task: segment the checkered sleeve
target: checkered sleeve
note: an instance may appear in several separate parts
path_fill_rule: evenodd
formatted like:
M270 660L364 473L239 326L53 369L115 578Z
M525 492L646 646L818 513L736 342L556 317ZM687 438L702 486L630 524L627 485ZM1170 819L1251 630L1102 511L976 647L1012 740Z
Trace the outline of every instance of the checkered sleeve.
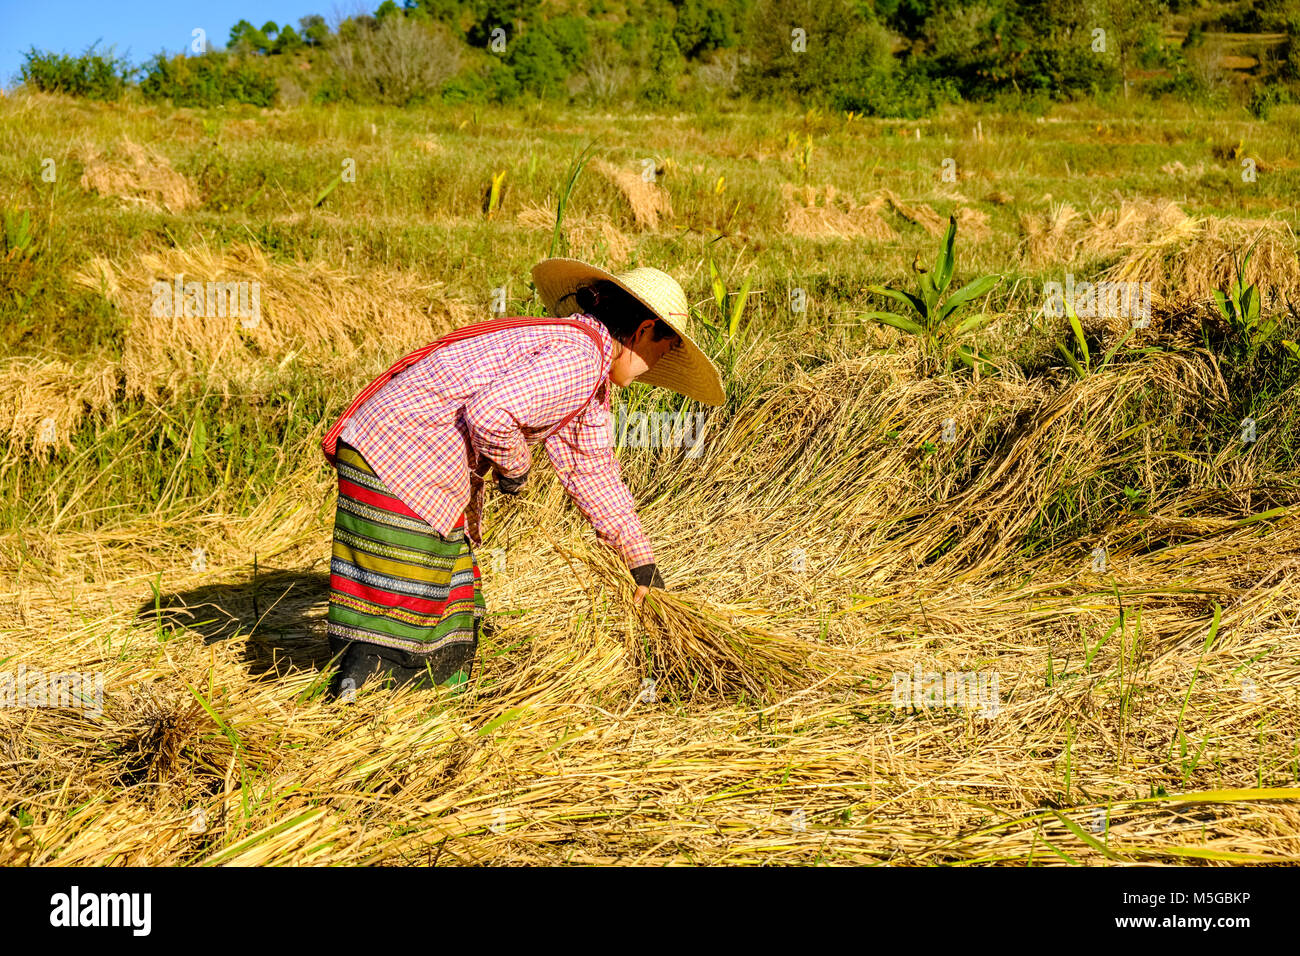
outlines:
M594 400L574 420L546 441L546 451L562 484L593 527L601 541L621 554L631 568L655 562L652 545L643 532L635 507L635 500L622 479L621 468L611 448L609 413L605 403Z
M475 453L493 461L505 477L516 478L527 472L531 462L524 431L544 431L581 404L596 386L598 371L593 362L592 345L562 333L470 399L464 409L465 421Z

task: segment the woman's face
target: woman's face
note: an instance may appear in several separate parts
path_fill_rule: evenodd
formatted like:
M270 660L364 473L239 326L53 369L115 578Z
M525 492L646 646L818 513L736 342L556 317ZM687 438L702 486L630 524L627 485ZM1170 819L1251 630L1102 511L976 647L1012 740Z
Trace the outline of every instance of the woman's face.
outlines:
M630 344L625 346L613 361L610 372L610 379L621 387L626 387L636 378L653 368L663 356L673 349L681 346L682 340L676 335L656 341L652 338L656 321L648 318L638 328Z

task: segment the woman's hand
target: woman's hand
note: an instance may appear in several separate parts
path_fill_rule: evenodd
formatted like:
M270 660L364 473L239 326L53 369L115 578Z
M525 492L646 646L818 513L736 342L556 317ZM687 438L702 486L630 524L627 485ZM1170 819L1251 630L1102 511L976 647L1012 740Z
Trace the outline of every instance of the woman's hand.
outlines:
M633 600L634 606L640 607L651 586L665 589L665 583L655 564L651 563L631 569L632 577L638 586L635 590Z
M497 471L498 485L500 491L505 494L516 495L521 491L525 484L530 470L515 478L510 478Z
M496 476L498 488L503 494L516 495L520 493L526 482L531 469L526 469L522 475L512 478L503 475L498 465L486 456L479 455L477 465L471 480L483 481L488 472L492 471Z

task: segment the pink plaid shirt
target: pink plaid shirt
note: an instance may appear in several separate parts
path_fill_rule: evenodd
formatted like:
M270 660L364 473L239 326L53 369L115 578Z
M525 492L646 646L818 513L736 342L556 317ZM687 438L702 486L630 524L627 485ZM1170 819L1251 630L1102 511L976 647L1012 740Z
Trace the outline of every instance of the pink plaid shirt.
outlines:
M544 440L545 449L563 486L604 543L621 553L630 568L654 562L653 549L643 530L610 442L610 384L607 378L615 342L601 321L581 313L569 317L595 328L604 346L599 356L590 337L576 328L543 325L492 332L445 346L396 375L352 415L339 438L358 449L391 492L442 534L448 534L464 512L470 540L477 546L482 542L477 519L481 510L483 482L473 474L483 456L497 464L505 477L520 477L531 465L530 449L571 412L587 404L564 428Z

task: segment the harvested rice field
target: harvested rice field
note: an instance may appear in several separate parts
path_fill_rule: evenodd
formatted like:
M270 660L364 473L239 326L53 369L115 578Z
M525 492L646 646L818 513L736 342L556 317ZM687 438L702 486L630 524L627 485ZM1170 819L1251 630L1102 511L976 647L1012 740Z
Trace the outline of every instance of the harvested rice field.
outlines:
M573 109L163 108L19 93L0 99L0 196L7 226L0 277L0 733L0 866L116 866L406 864L1217 866L1300 862L1300 265L1296 239L1300 107L1277 107L1267 122L1175 104L1059 105L1040 117L953 106L930 120L881 120L835 114L618 115ZM479 555L488 614L471 680L460 691L362 688L349 703L325 698L332 662L325 634L336 481L320 439L356 394L397 358L455 328L494 315L543 315L528 270L553 252L615 269L655 265L686 288L699 341L723 372L728 401L714 409L639 383L615 393L617 456L668 586L634 608L632 577L570 501L540 449L521 496L489 495ZM952 313L922 319L899 290L935 289L950 224L956 223L950 293L988 275ZM1255 323L1224 317L1215 299L1240 278L1261 306ZM1143 314L1104 305L1101 283L1131 283Z

